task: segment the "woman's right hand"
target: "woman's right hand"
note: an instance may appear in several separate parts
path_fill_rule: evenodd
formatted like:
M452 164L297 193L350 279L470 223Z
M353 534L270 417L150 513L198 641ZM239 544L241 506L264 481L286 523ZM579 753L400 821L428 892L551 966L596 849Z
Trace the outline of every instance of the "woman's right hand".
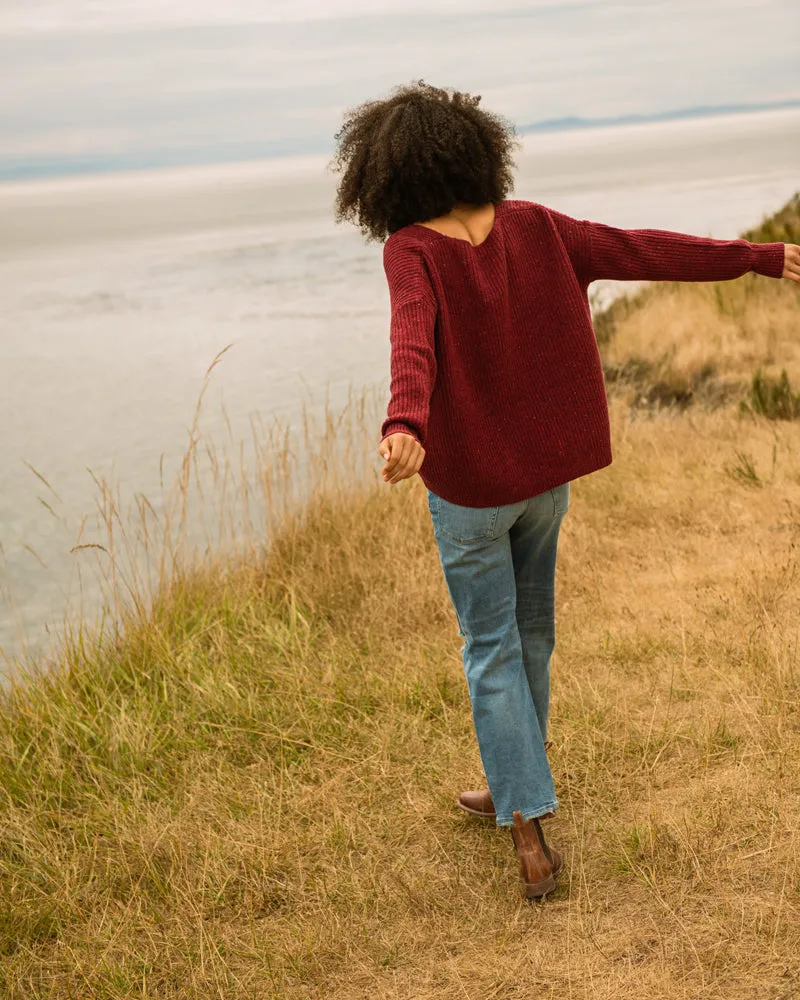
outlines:
M379 453L388 462L382 471L383 479L390 484L394 484L417 473L423 462L425 455L425 450L416 438L409 434L397 432L384 438L379 445Z
M791 244L785 243L784 266L782 277L800 283L800 245Z

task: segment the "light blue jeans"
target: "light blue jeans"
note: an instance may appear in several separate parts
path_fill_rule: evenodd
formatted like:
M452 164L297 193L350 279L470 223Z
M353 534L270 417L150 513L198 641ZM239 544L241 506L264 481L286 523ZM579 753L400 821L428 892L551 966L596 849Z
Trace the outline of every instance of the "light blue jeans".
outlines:
M499 826L511 826L513 810L520 810L523 819L541 816L559 807L544 743L547 737L550 685L550 661L555 642L554 586L557 544L561 522L569 507L570 482L510 505L479 508L456 505L427 490L429 507L444 576L464 643L461 650L480 754Z

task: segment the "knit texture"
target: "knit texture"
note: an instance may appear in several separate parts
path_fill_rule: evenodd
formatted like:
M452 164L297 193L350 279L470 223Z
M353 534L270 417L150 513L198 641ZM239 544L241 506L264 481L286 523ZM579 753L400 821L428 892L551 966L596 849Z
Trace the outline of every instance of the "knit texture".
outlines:
M479 245L413 223L391 234L384 244L383 261L390 294L391 396L380 440L396 432L411 434L426 450L419 474L428 489L451 503L475 508L514 503L610 465L613 460L605 383L588 300L588 285L595 279L705 281L731 280L751 271L779 279L783 270L784 244L714 239L654 229L627 230L571 217L529 200L507 199L495 204L495 222L487 238Z

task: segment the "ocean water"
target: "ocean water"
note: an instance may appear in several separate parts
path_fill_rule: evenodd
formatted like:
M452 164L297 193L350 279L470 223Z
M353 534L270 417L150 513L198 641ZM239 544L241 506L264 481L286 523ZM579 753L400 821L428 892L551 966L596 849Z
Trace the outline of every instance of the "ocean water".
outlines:
M81 519L97 517L97 477L117 483L121 496L146 495L157 508L161 477L170 484L185 450L204 375L217 353L232 344L214 370L203 403L202 432L223 447L227 439L249 440L254 418L267 423L276 417L297 429L304 405L318 413L326 399L335 413L351 393L369 385L388 403L389 359L389 306L379 244L367 244L354 228L332 222L336 177L326 172L326 156L0 185L0 350L3 377L0 398L0 537L3 590L14 602L0 601L0 649L12 666L24 646L45 656L65 612L74 615L78 582L72 548ZM512 197L532 199L573 215L628 228L660 228L730 239L782 205L800 186L800 110L795 109L525 136ZM83 613L92 618L99 607L99 587L83 575ZM599 303L620 292L621 286L610 281L591 287ZM372 434L377 447L380 413Z

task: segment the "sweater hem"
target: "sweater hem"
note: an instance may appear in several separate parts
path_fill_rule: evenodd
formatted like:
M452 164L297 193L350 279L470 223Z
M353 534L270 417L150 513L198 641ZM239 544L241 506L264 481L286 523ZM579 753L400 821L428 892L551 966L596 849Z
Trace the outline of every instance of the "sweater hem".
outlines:
M472 489L453 490L444 482L438 483L435 474L432 478L424 471L424 462L418 474L427 489L447 502L463 506L479 508L510 505L535 496L612 465L613 459L610 442L607 447L584 457L582 461L574 461L568 465L552 468L547 472L532 477L525 482L512 484L498 484Z

